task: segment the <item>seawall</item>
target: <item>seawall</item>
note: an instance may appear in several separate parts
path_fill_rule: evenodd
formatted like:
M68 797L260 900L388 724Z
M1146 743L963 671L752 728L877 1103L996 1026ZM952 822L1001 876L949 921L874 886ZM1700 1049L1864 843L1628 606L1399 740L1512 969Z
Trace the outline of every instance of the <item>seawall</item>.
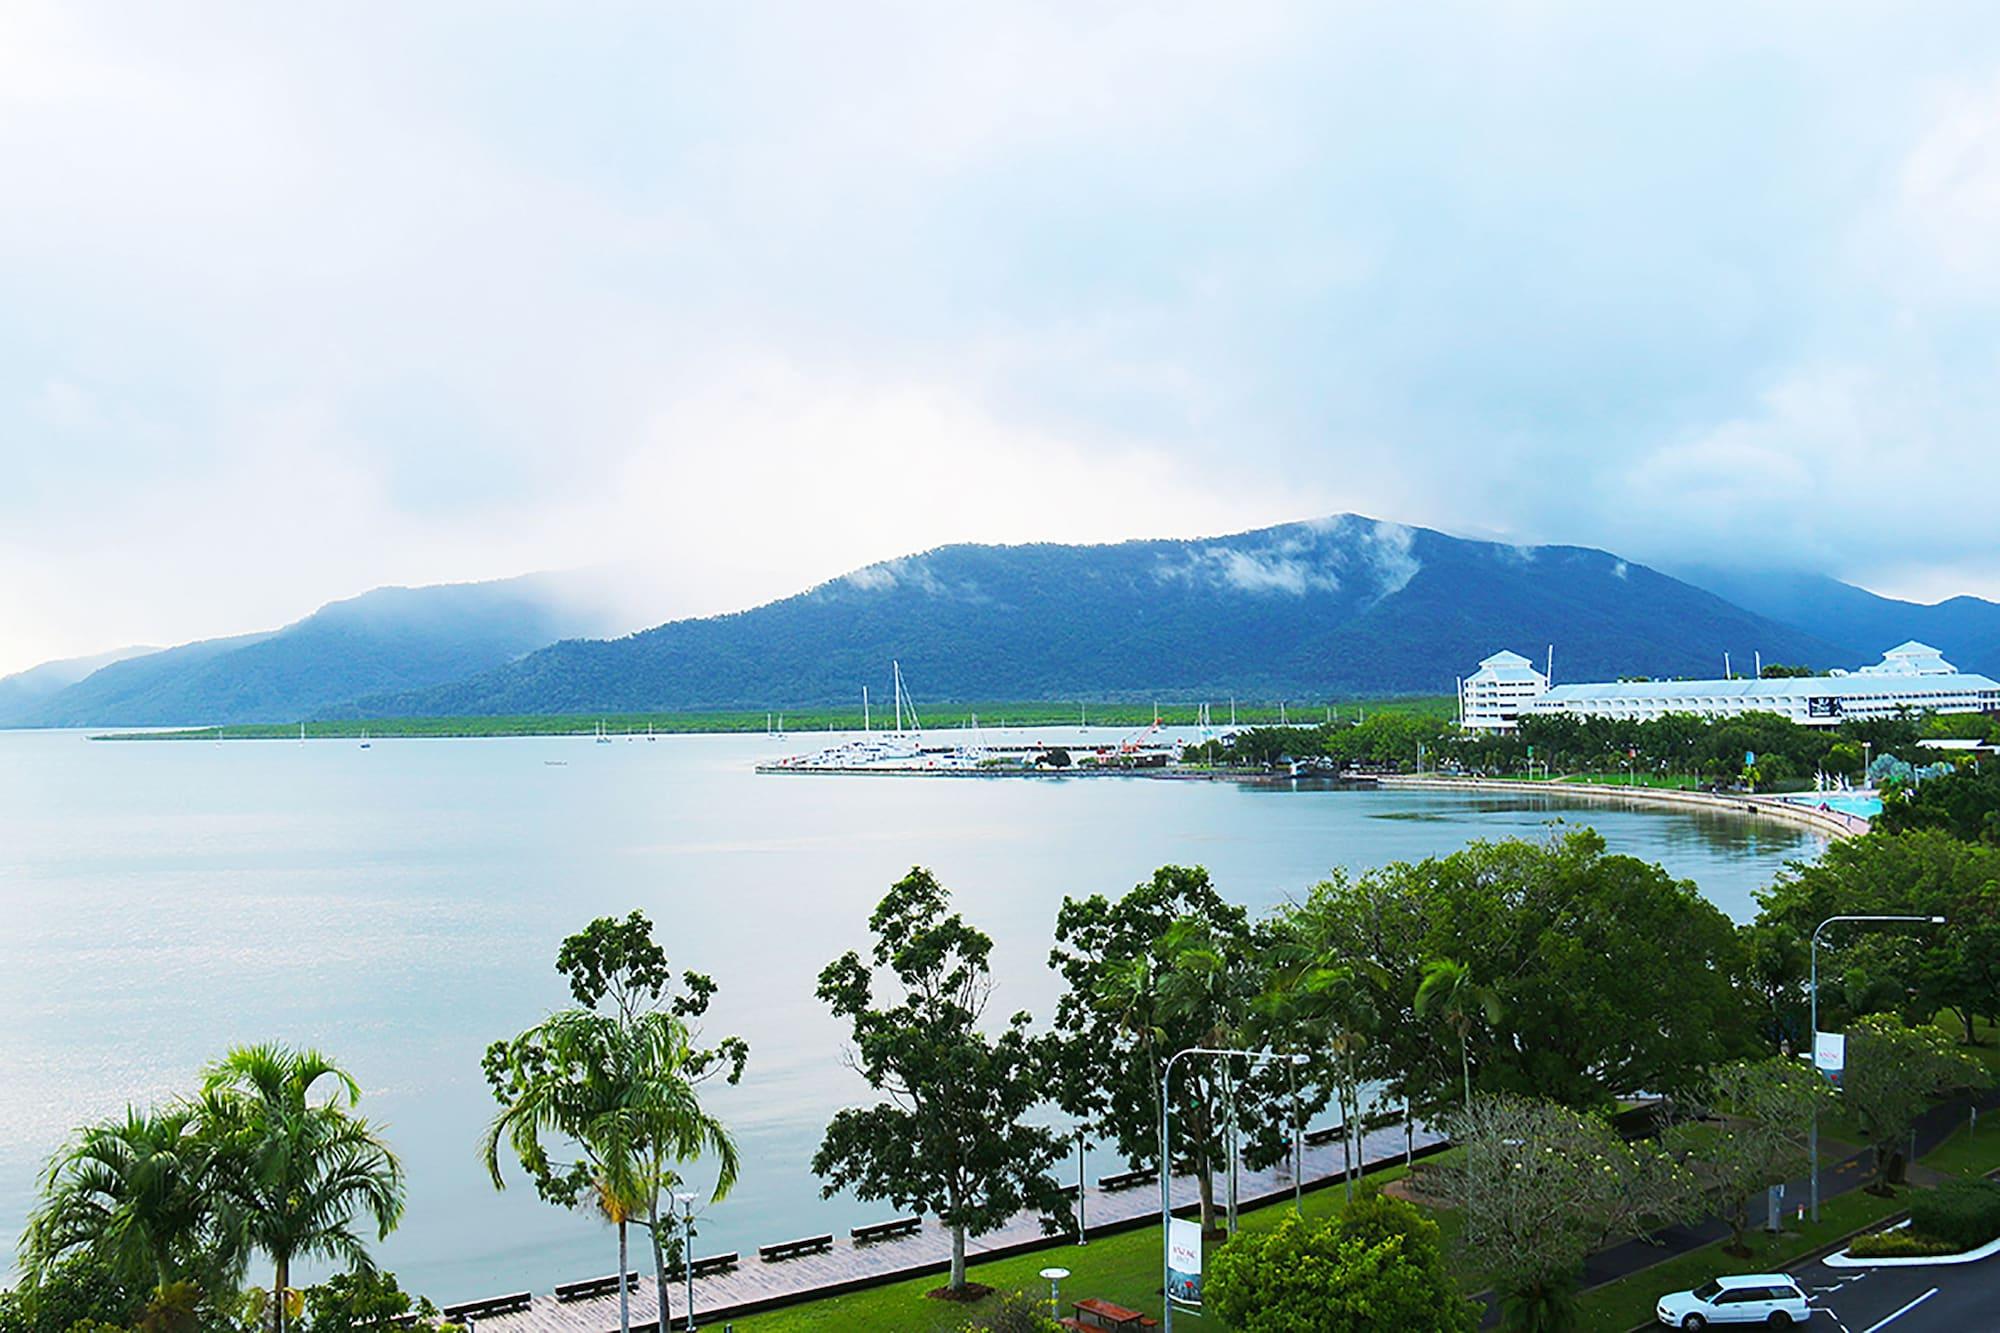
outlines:
M1382 775L1377 782L1385 788L1455 791L1490 791L1596 801L1628 802L1688 809L1702 809L1772 819L1809 829L1833 840L1867 833L1870 822L1862 817L1768 796L1740 795L1616 785L1402 775Z

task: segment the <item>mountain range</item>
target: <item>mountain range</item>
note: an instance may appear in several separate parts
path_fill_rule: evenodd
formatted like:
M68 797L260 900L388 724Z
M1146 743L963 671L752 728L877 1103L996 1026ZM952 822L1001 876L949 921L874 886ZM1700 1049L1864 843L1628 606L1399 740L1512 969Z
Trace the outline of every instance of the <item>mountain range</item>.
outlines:
M604 633L617 627L608 614L561 576L535 575L509 580L415 588L387 587L328 605L281 629L197 642L120 658L53 692L37 691L10 706L6 686L23 676L0 679L0 726L144 726L297 721L363 695L420 688L474 675L570 636Z
M1719 674L1725 652L1742 667L1754 660L1856 667L1909 637L1935 644L1964 669L2000 673L2000 605L1965 596L1931 606L1885 598L1830 578L1701 568L1670 575L1598 549L1476 541L1352 514L1209 539L1132 541L1107 545L954 545L863 567L793 596L733 614L673 621L621 638L602 638L606 619L540 575L497 583L380 590L328 606L281 630L181 646L112 663L0 716L0 725L171 725L332 717L789 708L856 701L864 682L885 693L889 660L898 659L919 700L1281 698L1307 700L1382 693L1445 693L1485 655L1508 646L1539 660L1552 646L1557 680Z

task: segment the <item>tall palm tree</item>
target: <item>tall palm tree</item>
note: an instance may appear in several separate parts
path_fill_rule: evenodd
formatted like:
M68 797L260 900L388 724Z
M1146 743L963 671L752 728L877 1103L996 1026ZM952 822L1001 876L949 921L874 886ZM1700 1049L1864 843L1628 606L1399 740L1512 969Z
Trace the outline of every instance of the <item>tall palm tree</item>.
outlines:
M628 1055L628 1107L641 1158L643 1190L660 1299L664 1309L667 1277L660 1211L661 1196L682 1181L676 1168L709 1153L715 1158L718 1173L710 1202L720 1202L733 1188L740 1174L740 1158L734 1141L721 1121L701 1106L692 1069L696 1058L689 1026L677 1016L657 1010L635 1015L623 1027ZM682 1263L690 1262L693 1255L683 1254Z
M713 1200L724 1198L739 1176L740 1161L733 1141L720 1121L701 1107L689 1065L691 1045L687 1023L669 1012L652 1011L624 1017L571 1008L551 1015L488 1058L503 1104L481 1141L481 1154L496 1188L504 1188L499 1146L505 1141L547 1199L574 1205L587 1195L618 1230L621 1329L630 1329L629 1296L622 1275L629 1271L629 1224L643 1217L653 1232L656 1279L665 1305L665 1261L660 1236L659 1195L677 1178L670 1166L712 1152L720 1167ZM576 1161L558 1164L550 1153L568 1144L579 1154Z
M1438 959L1426 964L1413 1002L1418 1017L1428 1017L1434 1013L1454 1031L1460 1044L1462 1073L1467 1111L1471 1109L1472 1097L1469 1067L1469 1041L1473 1027L1482 1015L1488 1023L1498 1023L1503 1011L1497 992L1476 982L1470 964L1448 959Z
M93 1252L123 1278L159 1290L186 1278L216 1286L240 1276L242 1249L229 1234L205 1185L214 1152L192 1107L172 1106L151 1112L128 1108L124 1118L86 1127L50 1161L43 1178L43 1202L32 1212L21 1249L26 1270L35 1275L72 1253Z
M244 1238L274 1263L273 1328L283 1333L288 1307L296 1304L289 1281L293 1261L307 1257L335 1259L362 1269L372 1268L372 1258L355 1224L359 1217L372 1222L379 1241L400 1221L404 1192L402 1166L369 1122L353 1112L361 1091L352 1077L319 1052L266 1044L237 1048L207 1069L198 1113L220 1149L218 1178L238 1214Z

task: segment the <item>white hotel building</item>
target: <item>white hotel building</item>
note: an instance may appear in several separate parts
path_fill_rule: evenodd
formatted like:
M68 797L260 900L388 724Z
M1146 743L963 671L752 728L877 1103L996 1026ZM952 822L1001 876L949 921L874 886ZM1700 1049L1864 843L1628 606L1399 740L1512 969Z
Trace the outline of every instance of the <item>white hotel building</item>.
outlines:
M1468 730L1494 732L1513 730L1520 713L1549 689L1549 677L1535 669L1528 659L1510 651L1502 651L1482 660L1479 671L1460 681L1460 724Z
M1836 670L1820 676L1775 679L1673 680L1550 686L1523 658L1508 652L1486 659L1480 672L1461 685L1462 722L1469 730L1510 731L1520 716L1569 715L1647 721L1673 714L1722 719L1750 712L1772 712L1803 725L1833 727L1844 721L1894 716L1900 712L2000 713L2000 683L1985 676L1959 672L1935 649L1912 641L1889 651L1881 663L1850 672ZM1540 682L1540 688L1525 696L1519 668ZM1481 683L1490 664L1496 674ZM1512 677L1503 688L1501 676Z

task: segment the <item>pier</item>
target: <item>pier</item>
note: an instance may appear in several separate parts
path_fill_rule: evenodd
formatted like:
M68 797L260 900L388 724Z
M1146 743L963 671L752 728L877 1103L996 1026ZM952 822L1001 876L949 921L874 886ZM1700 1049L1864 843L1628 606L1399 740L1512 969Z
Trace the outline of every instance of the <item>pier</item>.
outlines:
M766 1263L754 1253L742 1255L732 1269L694 1278L696 1322L704 1329L760 1311L948 1270L951 1234L930 1217L915 1229L873 1239L842 1235L797 1256ZM607 1294L560 1302L553 1291L532 1293L525 1306L475 1319L477 1333L616 1333L619 1303L614 1286ZM1295 1191L1339 1186L1346 1161L1336 1131L1321 1130L1304 1149L1297 1181L1284 1162L1264 1171L1239 1171L1239 1197L1242 1208L1282 1202ZM1160 1201L1156 1175L1143 1171L1143 1182L1120 1181L1120 1173L1104 1177L1119 1187L1107 1190L1094 1181L1082 1191L1087 1233L1094 1236L1159 1224ZM1047 1248L1053 1254L1076 1243L1073 1231L1047 1235L1038 1214L1022 1213L992 1233L967 1239L968 1264ZM1403 1161L1407 1149L1419 1158L1445 1146L1442 1137L1418 1124L1405 1139L1405 1125L1398 1119L1362 1135L1360 1167L1368 1171ZM630 1291L633 1329L657 1333L661 1323L661 1294L649 1270ZM1175 1212L1184 1213L1199 1201L1198 1182L1193 1175L1177 1175L1169 1185ZM685 1285L670 1281L665 1315L668 1330L686 1327Z

